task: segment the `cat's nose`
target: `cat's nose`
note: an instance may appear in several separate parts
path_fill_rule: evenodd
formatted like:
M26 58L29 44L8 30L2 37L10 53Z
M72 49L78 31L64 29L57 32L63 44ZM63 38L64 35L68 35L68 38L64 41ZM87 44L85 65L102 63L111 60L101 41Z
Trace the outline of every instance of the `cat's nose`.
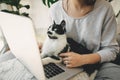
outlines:
M47 33L51 35L52 35L52 32L48 31Z

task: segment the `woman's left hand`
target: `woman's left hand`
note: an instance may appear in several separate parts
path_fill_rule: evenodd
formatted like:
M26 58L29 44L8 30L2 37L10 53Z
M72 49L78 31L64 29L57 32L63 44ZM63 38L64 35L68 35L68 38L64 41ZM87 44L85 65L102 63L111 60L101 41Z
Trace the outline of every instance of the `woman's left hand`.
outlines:
M85 60L84 56L77 53L72 52L69 52L65 53L61 53L60 55L63 59L63 61L66 65L66 67L70 67L69 68L81 66L85 64L84 61Z

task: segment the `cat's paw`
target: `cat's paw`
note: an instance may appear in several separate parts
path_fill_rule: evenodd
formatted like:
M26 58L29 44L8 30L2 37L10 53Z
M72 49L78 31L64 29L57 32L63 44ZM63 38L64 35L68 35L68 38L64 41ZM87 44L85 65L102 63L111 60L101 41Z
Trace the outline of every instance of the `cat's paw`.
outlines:
M48 64L50 63L47 58L43 58L42 61L42 63L43 65Z
M42 61L43 65L51 63L61 63L62 61L62 59L58 60L53 59L49 57L45 57L47 58L43 58Z
M62 59L58 60L55 60L52 62L57 64L62 62Z

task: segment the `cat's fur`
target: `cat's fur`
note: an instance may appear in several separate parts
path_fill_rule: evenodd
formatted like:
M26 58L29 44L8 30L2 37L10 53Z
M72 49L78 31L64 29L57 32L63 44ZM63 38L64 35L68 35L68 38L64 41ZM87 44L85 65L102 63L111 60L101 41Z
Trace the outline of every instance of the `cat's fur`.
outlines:
M58 63L62 61L61 57L59 57L59 54L63 51L67 52L68 50L68 44L66 38L66 33L65 24L66 24L64 20L59 24L56 24L54 21L54 24L49 27L47 32L48 36L45 42L44 43L43 48L42 46L42 51L41 56L43 59L42 58L43 64L54 63Z
M81 54L88 54L93 52L89 50L82 45L73 40L74 39L68 38L66 37L66 33L65 24L66 24L64 20L59 24L56 24L54 21L54 24L49 27L47 32L48 36L43 46L41 55L43 59L42 58L43 64L54 63L60 63L62 60L60 56L59 58L59 54L65 52L70 51L75 52ZM89 75L91 75L94 71L100 67L99 63L96 64L86 65L83 66L85 72L86 71L88 74Z

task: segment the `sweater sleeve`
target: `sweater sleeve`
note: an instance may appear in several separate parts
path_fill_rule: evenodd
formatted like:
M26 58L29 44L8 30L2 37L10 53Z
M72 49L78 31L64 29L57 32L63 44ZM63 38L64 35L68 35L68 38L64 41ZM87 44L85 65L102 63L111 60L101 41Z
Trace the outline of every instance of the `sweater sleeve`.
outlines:
M115 60L116 57L119 51L118 44L116 40L117 25L115 18L116 17L112 14L109 18L109 15L111 14L110 11L106 18L106 21L104 22L101 34L101 41L100 46L101 44L100 49L97 53L101 56L101 62L106 62Z

